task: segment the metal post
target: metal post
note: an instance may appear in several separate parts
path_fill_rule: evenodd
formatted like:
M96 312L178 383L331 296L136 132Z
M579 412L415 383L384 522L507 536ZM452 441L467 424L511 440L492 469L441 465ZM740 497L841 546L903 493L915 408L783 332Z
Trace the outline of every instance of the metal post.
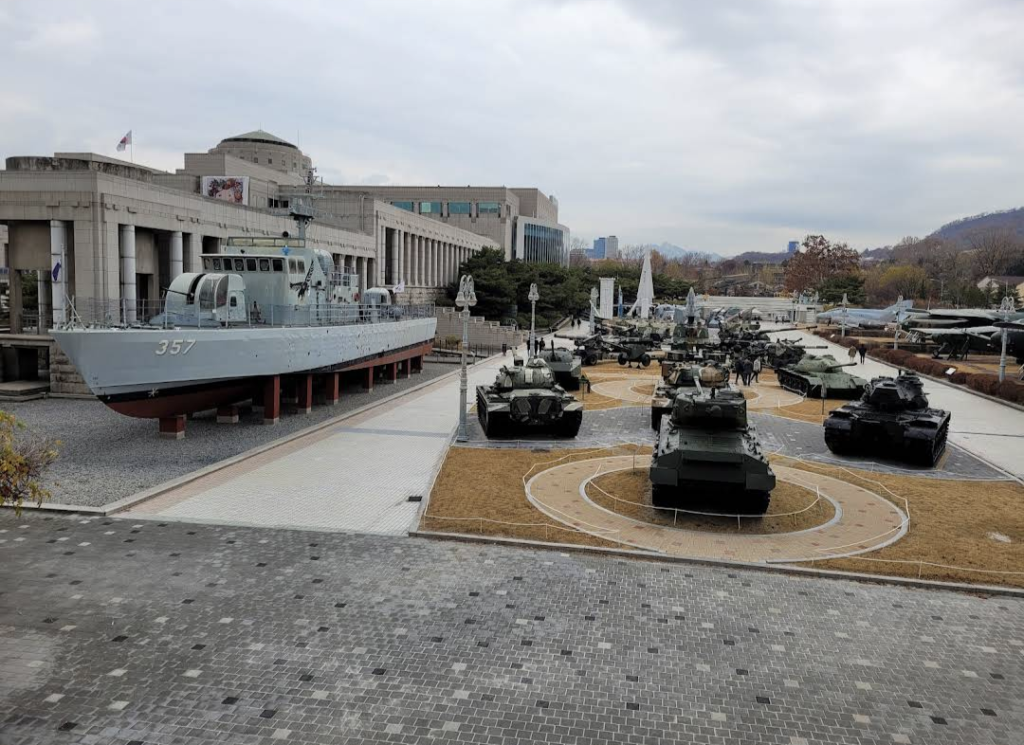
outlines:
M467 417L467 397L468 383L467 362L468 330L470 314L469 308L476 304L476 299L472 276L464 275L460 281L460 288L455 302L458 307L462 308L461 315L463 323L460 381L460 403L457 442L468 442Z
M535 309L536 303L539 298L539 293L536 283L531 283L528 298L531 302L531 323L529 357L536 356L536 351L535 316Z
M900 328L901 308L904 298L902 294L898 295L897 304L894 337L894 344L893 349L898 350L898 337Z
M1004 382L1006 369L1007 355L1007 327L1001 328L1001 350L998 379L1000 383ZM1012 298L1005 294L1001 302L1000 310L1002 314L1004 323L1008 322L1009 316L1013 306Z

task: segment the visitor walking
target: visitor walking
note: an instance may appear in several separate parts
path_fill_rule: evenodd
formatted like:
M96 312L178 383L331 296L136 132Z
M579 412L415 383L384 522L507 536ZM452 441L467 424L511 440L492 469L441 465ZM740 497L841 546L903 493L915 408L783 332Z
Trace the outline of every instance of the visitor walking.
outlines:
M857 353L857 347L850 347L848 353L849 361L852 363L856 363Z
M753 378L754 382L759 382L759 374L762 368L762 365L760 357L755 357L752 364L752 370Z
M860 364L864 364L866 356L867 350L866 345L862 342L857 349L860 359Z
M751 383L751 379L753 374L753 365L749 358L745 358L743 362L743 373L744 385L749 387Z
M737 384L738 385L742 383L743 366L743 362L742 357L738 356L734 363L733 371L735 375L735 379Z

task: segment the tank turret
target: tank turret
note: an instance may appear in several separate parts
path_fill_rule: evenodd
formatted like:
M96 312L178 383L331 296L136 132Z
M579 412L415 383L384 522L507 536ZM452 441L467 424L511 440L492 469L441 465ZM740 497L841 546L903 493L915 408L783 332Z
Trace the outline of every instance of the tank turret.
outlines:
M581 360L568 349L559 347L552 347L540 352L539 357L546 362L556 381L567 390L579 390L582 373L582 367Z
M763 513L768 507L771 491L775 485L775 476L760 448L754 428L748 424L746 401L741 393L724 388L698 388L691 392L680 390L675 397L669 417L662 417L651 465L652 501L656 507L681 507L710 504L712 510ZM711 368L709 383L719 374L724 383L724 374Z
M780 385L784 388L811 398L820 398L824 397L852 399L861 397L867 381L859 377L842 372L842 368L856 365L856 363L840 363L831 355L816 356L808 354L803 357L794 365L776 368L776 372Z
M493 385L477 387L477 415L485 434L491 438L515 431L541 431L564 437L575 437L582 422L582 404L556 383L553 373L541 357L533 357L521 366L502 366Z
M933 466L944 452L951 417L948 411L929 408L922 382L918 376L910 374L896 377L876 377L868 383L860 400L846 404L832 411L824 424L825 443L836 454L877 453L924 466Z

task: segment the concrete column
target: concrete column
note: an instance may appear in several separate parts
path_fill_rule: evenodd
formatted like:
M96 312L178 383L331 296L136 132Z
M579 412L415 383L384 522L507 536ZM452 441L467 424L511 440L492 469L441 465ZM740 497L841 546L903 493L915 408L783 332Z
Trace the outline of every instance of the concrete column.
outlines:
M184 234L183 261L183 271L196 272L202 271L202 262L201 258L202 248L202 243L201 236L195 233Z
M67 267L67 227L64 221L56 220L50 220L50 249L52 290L51 294L52 322L53 327L58 327L66 321L65 314L65 306Z
M409 284L417 286L421 285L420 276L421 263L419 252L420 238L417 234L410 237L410 257Z
M10 329L12 334L20 334L23 330L23 292L21 274L17 271L10 267L11 261L8 253L8 263L9 271L8 275L9 285L9 295L8 299L10 315Z
M448 282L456 281L455 274L453 267L453 256L447 243L442 242L441 247L445 269L445 274L447 278Z
M170 235L170 255L169 268L170 274L168 284L184 272L183 235L181 231L173 231Z
M361 299L367 288L366 286L367 276L367 261L366 257L356 257L356 271L358 275L358 289Z
M296 382L297 392L297 403L298 413L303 414L310 414L312 409L313 389L313 375L308 373L299 376Z
M338 403L340 392L340 387L339 383L340 373L336 372L332 373L327 373L325 377L325 404L332 406Z
M399 256L401 252L401 231L396 229L392 233L390 265L390 277L393 283L397 283L397 279L399 272ZM385 271L381 285L384 286L387 281L387 274Z
M123 320L130 323L136 321L136 258L135 225L121 225L119 249L120 257L120 274L121 300L124 316Z
M428 284L429 269L427 243L427 239L423 236L417 236L417 243L418 267L418 280L420 287Z
M427 243L428 268L427 285L432 287L436 287L438 283L437 274L438 276L436 263L437 259L435 240L428 238Z

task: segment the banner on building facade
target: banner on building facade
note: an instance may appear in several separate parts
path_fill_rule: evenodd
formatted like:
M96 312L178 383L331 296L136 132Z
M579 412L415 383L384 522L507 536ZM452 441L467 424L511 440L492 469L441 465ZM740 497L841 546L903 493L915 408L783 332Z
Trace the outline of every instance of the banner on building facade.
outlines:
M249 177L245 176L236 177L204 176L201 183L201 190L203 195L211 198L218 199L236 204L249 205Z

